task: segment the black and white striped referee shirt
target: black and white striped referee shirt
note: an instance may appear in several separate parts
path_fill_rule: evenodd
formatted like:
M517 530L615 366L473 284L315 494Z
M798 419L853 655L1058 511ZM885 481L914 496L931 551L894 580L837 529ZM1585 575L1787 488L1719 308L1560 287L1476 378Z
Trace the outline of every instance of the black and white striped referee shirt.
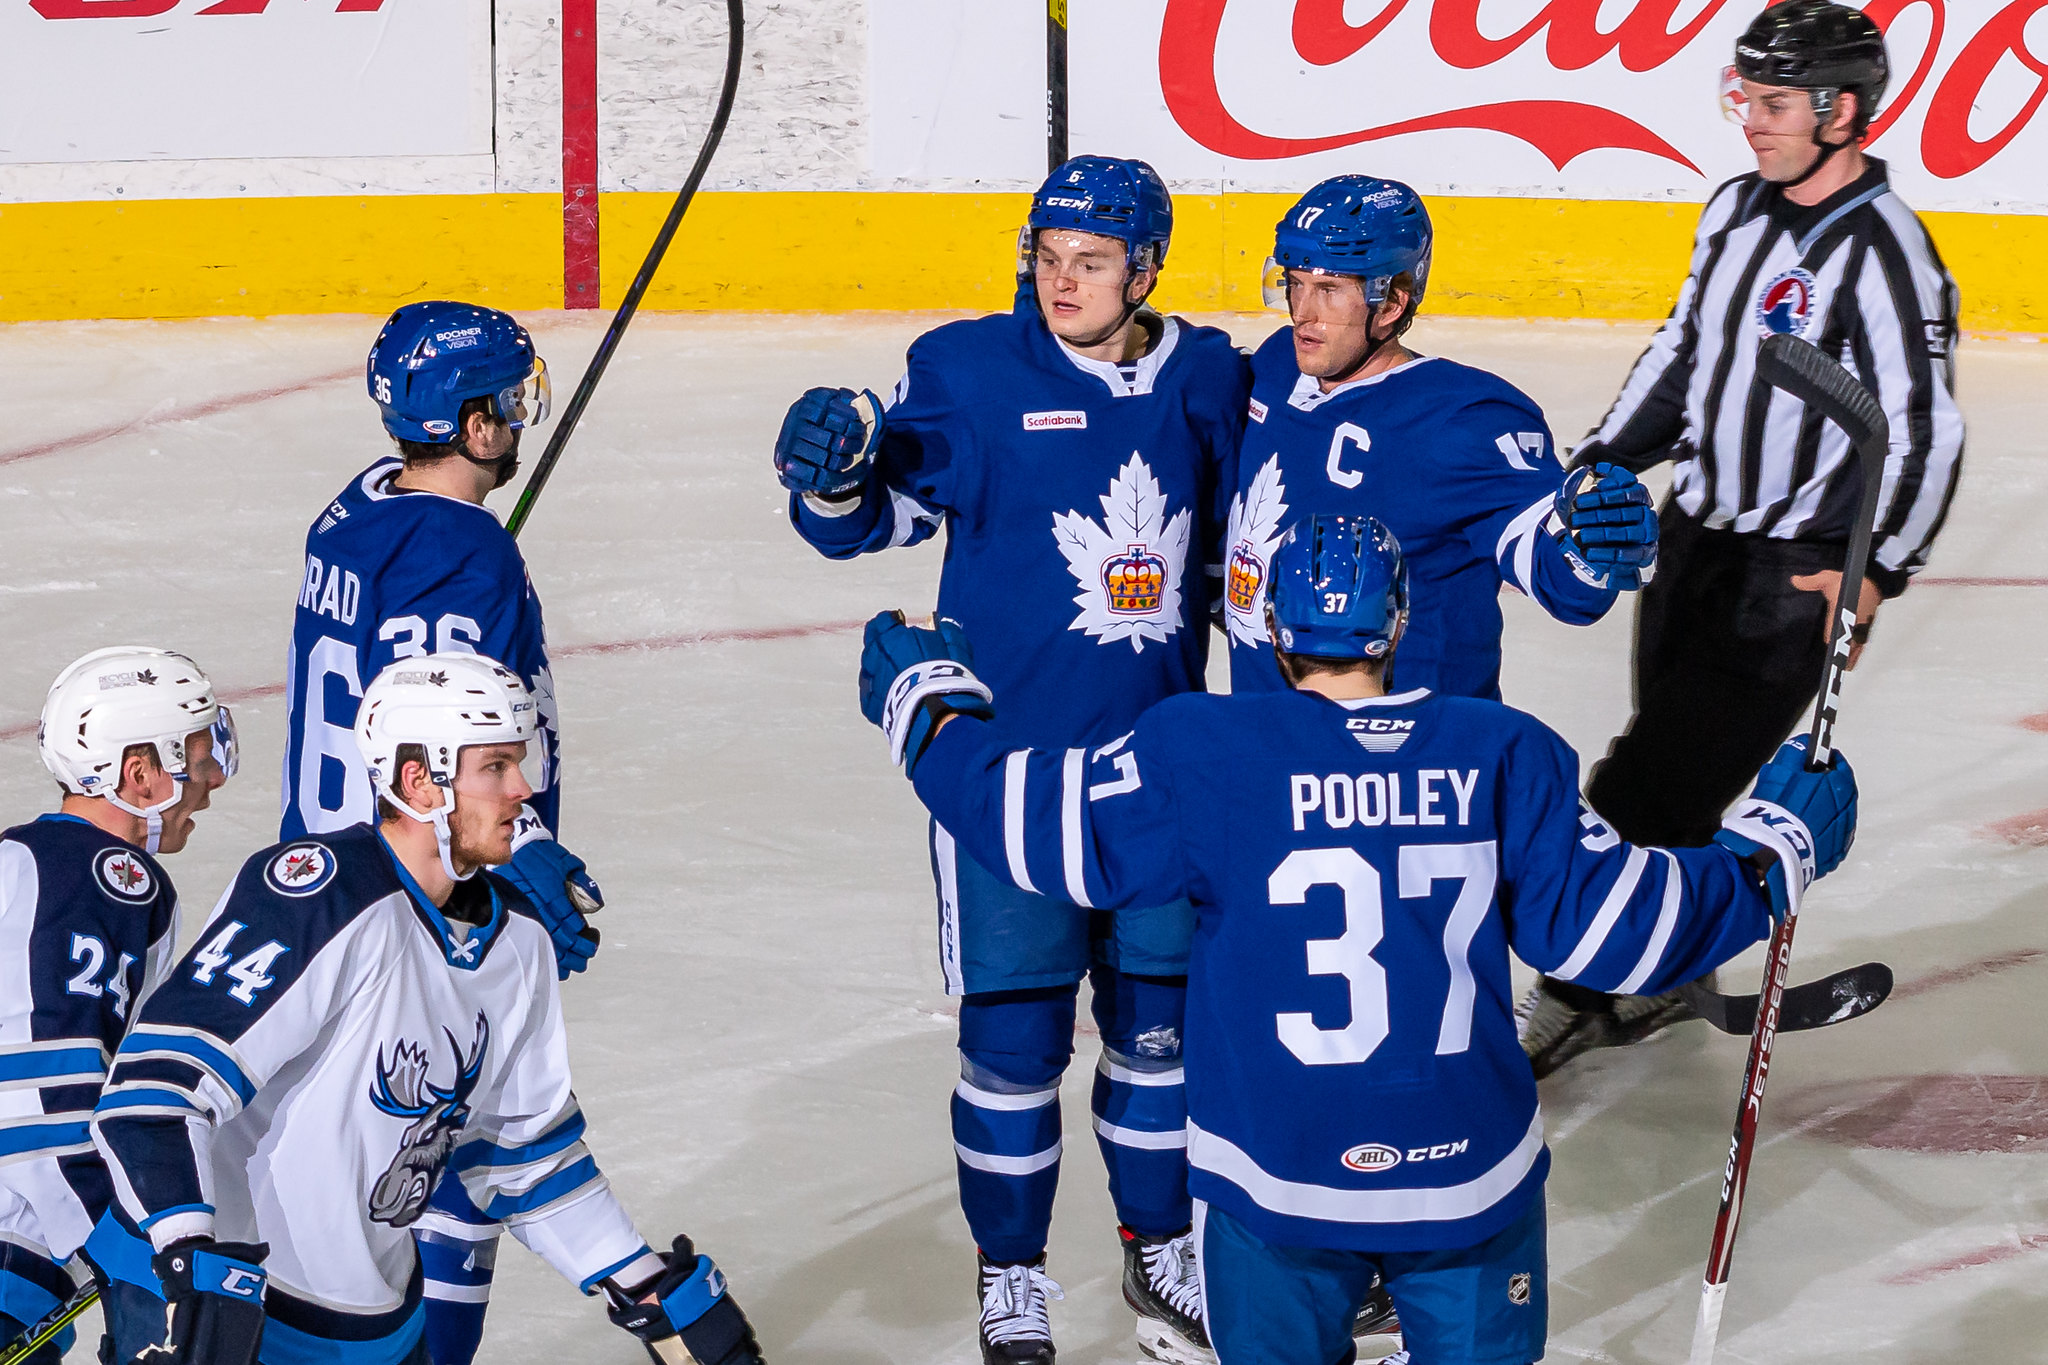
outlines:
M1677 461L1673 490L1680 508L1710 527L1783 539L1846 542L1859 489L1846 436L1795 400L1756 381L1755 362L1761 340L1775 331L1796 334L1838 358L1879 397L1890 421L1891 441L1874 529L1871 576L1889 598L1925 560L1957 484L1965 433L1953 389L1958 300L1956 288L1919 219L1890 189L1884 164L1872 157L1865 175L1816 206L1796 206L1755 173L1727 182L1702 212L1688 275L1671 316L1639 359L1606 419L1575 453L1577 463L1603 458L1639 471L1667 458Z

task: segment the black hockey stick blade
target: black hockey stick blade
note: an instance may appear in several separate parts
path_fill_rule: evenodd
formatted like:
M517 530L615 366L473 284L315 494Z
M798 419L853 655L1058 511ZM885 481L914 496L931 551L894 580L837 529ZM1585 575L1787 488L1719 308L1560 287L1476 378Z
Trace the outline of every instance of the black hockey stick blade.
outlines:
M516 538L553 471L667 251L720 143L734 104L743 55L744 23L743 0L727 0L729 31L726 69L715 113L696 160L570 400L564 410L549 441L506 522L506 529Z
M1883 1004L1893 987L1893 974L1887 964L1872 962L1787 988L1780 1009L1778 1032L1808 1031L1863 1016ZM1711 1026L1724 1033L1746 1037L1753 1032L1761 995L1723 995L1695 982L1679 988L1679 995Z

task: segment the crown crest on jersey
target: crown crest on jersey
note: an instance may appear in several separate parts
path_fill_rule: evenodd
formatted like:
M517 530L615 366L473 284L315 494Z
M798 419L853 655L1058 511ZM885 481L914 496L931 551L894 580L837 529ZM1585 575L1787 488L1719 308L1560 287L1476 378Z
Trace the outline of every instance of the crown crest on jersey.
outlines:
M1162 601L1168 569L1164 559L1141 543L1129 546L1128 550L1107 560L1101 573L1110 612L1118 614L1148 614L1158 611Z
M1234 547L1230 556L1227 573L1227 594L1230 605L1239 612L1250 612L1259 598L1259 592L1265 578L1265 566L1259 557L1243 542Z

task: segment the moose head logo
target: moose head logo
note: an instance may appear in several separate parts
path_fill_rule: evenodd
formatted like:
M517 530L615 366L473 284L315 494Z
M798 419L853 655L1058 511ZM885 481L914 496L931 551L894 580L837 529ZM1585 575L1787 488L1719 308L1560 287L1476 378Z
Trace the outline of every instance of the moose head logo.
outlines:
M380 1047L376 1082L370 1096L374 1105L385 1114L410 1120L394 1157L371 1193L370 1218L399 1228L411 1225L425 1210L435 1182L470 1116L467 1100L479 1081L489 1039L489 1022L480 1011L474 1045L465 1057L453 1034L444 1029L456 1070L453 1087L444 1089L431 1083L429 1059L425 1047L400 1039L388 1064Z

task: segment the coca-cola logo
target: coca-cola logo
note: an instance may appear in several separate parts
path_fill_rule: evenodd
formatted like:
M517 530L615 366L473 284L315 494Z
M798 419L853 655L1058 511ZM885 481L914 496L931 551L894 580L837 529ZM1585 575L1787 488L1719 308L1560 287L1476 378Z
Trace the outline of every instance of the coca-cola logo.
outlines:
M1660 133L1615 109L1571 99L1519 98L1416 113L1389 122L1315 136L1277 136L1247 126L1227 107L1217 76L1219 38L1227 9L1244 0L1167 0L1158 53L1166 106L1180 129L1213 153L1244 160L1281 160L1416 132L1452 129L1490 130L1514 136L1538 150L1560 171L1580 155L1599 149L1638 151L1699 173L1699 168ZM1671 26L1687 0L1641 0L1610 28L1601 28L1602 0L1550 0L1532 19L1502 37L1487 37L1481 13L1488 0L1391 0L1362 24L1347 19L1345 0L1295 0L1290 34L1294 53L1313 66L1330 67L1370 49L1398 17L1417 4L1427 5L1427 42L1436 59L1457 71L1490 68L1540 39L1545 63L1556 73L1579 71L1613 55L1626 73L1643 74L1676 65L1673 76L1697 68L1703 82L1727 60L1718 38L1709 52L1701 37L1729 0L1711 0L1676 29ZM1893 50L1894 81L1870 140L1877 143L1924 96L1919 155L1929 173L1949 180L1968 174L2003 152L2048 99L2048 58L2029 49L2026 29L2048 0L2013 0L1981 22L1972 13L1958 22L1977 25L1935 78L1950 21L1949 0L1870 0L1863 8L1887 33L1902 16L1923 7L1931 32L1919 52ZM2033 87L2007 122L1985 138L1972 135L1969 118L1993 73L2009 58L2033 77ZM1411 62L1414 54L1386 53L1388 63Z

